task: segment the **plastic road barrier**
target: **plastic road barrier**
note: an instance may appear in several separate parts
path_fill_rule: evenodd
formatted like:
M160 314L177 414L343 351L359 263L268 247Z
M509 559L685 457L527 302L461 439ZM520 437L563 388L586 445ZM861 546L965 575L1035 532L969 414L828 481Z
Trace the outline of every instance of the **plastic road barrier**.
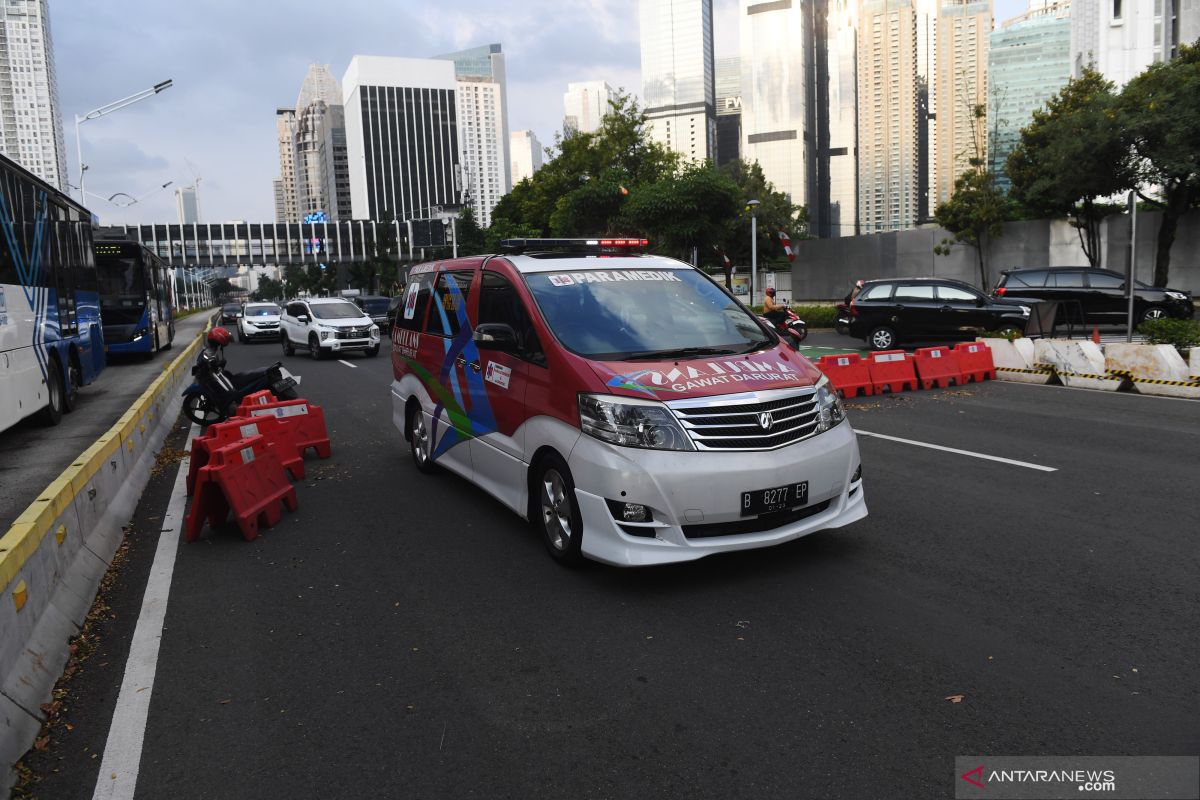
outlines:
M990 346L983 342L960 342L955 349L964 383L996 379L996 371Z
M238 409L238 414L245 414L250 407L275 402L279 400L270 389L257 391L246 396L241 400Z
M204 435L195 437L193 441L186 486L188 497L193 494L199 470L210 462L213 451L231 443L257 435L263 436L293 480L305 478L305 470L303 457L292 436L293 429L270 415L252 419L247 416L239 416L208 427Z
M869 396L875 393L868 363L856 353L822 356L817 363L818 369L827 376L834 387L844 397Z
M331 445L322 408L303 399L278 401L255 405L250 408L250 416L257 417L266 415L276 417L293 429L292 438L301 454L310 447L316 450L319 457L326 458L331 457Z
M935 387L946 388L952 385L962 385L963 377L959 365L956 351L946 346L916 348L913 357L913 361L921 387L927 389Z
M919 386L912 358L902 350L872 352L868 363L874 392L879 393L886 391L893 393L907 389L914 390Z
M272 527L282 519L281 503L294 512L298 506L296 491L289 481L282 464L263 436L255 435L213 450L208 464L200 469L197 476L196 491L185 527L186 542L195 542L198 538L206 520L211 528L223 524L231 512L246 542L257 538L260 526Z

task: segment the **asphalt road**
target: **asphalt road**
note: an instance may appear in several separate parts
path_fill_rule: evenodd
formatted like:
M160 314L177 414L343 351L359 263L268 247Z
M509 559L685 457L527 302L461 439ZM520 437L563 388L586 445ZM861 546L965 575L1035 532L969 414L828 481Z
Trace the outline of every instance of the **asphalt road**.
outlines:
M109 363L94 383L80 389L78 408L64 416L58 426L46 427L31 417L0 433L0 533L7 530L12 523L65 468L116 422L168 364L204 325L207 319L207 314L194 314L177 322L175 344L148 359L135 355L111 355Z
M868 519L779 547L664 568L563 570L552 562L531 530L486 495L458 478L417 474L390 420L390 362L385 356L331 361L287 360L308 397L325 407L335 448L331 460L308 460L297 511L250 545L227 528L178 549L137 785L138 798L482 797L645 798L952 797L955 754L1194 754L1200 751L1200 606L1196 455L1200 448L1200 407L1194 402L1000 383L851 401L850 420L860 430L1056 468L1055 472L862 436ZM68 688L65 713L47 752L31 758L40 798L91 798L138 610L174 473L168 469L153 480L134 521L129 555L100 615L101 644ZM278 358L276 346L230 346L230 366L246 369Z

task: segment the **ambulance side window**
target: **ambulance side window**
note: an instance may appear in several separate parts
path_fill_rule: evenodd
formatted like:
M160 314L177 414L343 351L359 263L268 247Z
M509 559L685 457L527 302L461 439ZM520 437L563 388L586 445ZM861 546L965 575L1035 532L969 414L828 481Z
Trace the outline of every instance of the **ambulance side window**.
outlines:
M434 292L434 301L430 310L425 332L453 338L467 320L466 313L473 273L469 271L442 272L438 277Z
M401 329L416 332L420 332L423 328L430 296L432 292L433 275L429 273L415 276L406 284L403 297L397 310L396 321Z
M535 364L545 365L545 356L528 313L520 296L513 284L499 274L485 271L482 276L478 323L502 323L511 326L516 333L519 348L516 355Z

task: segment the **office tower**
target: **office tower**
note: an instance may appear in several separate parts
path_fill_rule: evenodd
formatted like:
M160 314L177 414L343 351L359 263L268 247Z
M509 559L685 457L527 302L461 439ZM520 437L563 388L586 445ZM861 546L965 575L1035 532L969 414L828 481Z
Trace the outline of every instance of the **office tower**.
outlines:
M456 93L459 153L462 176L463 202L471 206L477 223L484 228L490 225L492 210L501 197L508 193L512 184L509 144L505 60L500 44L491 44L436 57L442 60L452 61L457 82Z
M195 224L199 222L199 210L196 186L180 187L175 190L176 205L179 224Z
M1170 59L1176 55L1180 43L1194 42L1200 34L1200 3L1195 0L1073 0L1071 10L1071 43L1072 77L1079 77L1085 67L1091 65L1119 88L1151 64Z
M543 164L542 146L532 130L513 131L510 138L511 168L512 179L514 186L523 180L532 176Z
M328 220L350 219L349 176L347 160L344 110L340 86L330 72L328 65L311 64L297 99L293 134L295 186L298 219L302 220L311 214L323 213Z
M987 51L992 25L992 0L943 0L938 14L935 70L937 90L933 107L936 117L935 177L931 181L930 212L952 197L957 177L970 168L973 160L986 165ZM975 113L977 108L984 110L983 114Z
M940 0L914 0L916 27L916 109L918 168L917 189L918 197L917 224L931 220L931 185L936 182L937 131L934 124L937 93L937 83L935 74L938 9Z
M715 77L716 123L717 129L716 160L719 165L741 158L741 60L737 56L732 58L717 59L715 63Z
M824 106L827 110L827 136L821 147L820 157L823 165L818 174L828 176L828 206L822 217L823 224L817 235L835 237L856 235L858 231L857 128L857 48L858 0L829 0L827 5L825 62L827 66L827 95Z
M1071 65L1070 42L1070 18L1071 0L1032 0L1027 11L1004 23L990 35L988 62L988 163L996 178L996 185L1006 192L1011 185L1005 172L1007 159L1020 137L1020 130L1032 121L1033 112L1042 107L1069 80Z
M811 28L801 2L759 2L755 0L740 0L740 31L742 111L741 155L744 160L760 164L767 180L798 205L810 205L810 222L813 216L811 184L813 177L813 128L810 121L809 93L811 88L804 43L810 41Z
M692 160L714 159L716 142L714 68L712 22L712 0L639 0L642 83L648 134L656 141Z
M62 191L68 189L64 142L47 0L5 0L0 6L0 152Z
M293 108L276 108L277 139L280 167L279 185L275 187L276 213L276 222L299 222L298 201L296 190L295 138L296 128L296 114Z
M447 60L365 56L353 56L342 80L344 98L351 200L353 218L372 220L426 218L445 206L458 206L461 196L461 174L458 135L455 64Z
M589 133L600 129L604 117L609 113L611 101L616 100L617 92L605 81L589 81L583 82L569 83L567 91L563 96L564 110L563 135L568 136L574 133Z
M857 45L859 227L862 233L893 231L913 227L917 221L918 203L917 66L916 11L911 0L860 0Z

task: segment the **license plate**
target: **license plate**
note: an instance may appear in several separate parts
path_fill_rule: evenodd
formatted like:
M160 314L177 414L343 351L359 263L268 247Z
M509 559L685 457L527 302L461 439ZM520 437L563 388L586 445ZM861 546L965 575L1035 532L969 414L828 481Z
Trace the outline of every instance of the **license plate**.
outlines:
M743 492L740 512L741 516L752 516L787 510L807 504L808 498L808 482L804 481L774 488Z

